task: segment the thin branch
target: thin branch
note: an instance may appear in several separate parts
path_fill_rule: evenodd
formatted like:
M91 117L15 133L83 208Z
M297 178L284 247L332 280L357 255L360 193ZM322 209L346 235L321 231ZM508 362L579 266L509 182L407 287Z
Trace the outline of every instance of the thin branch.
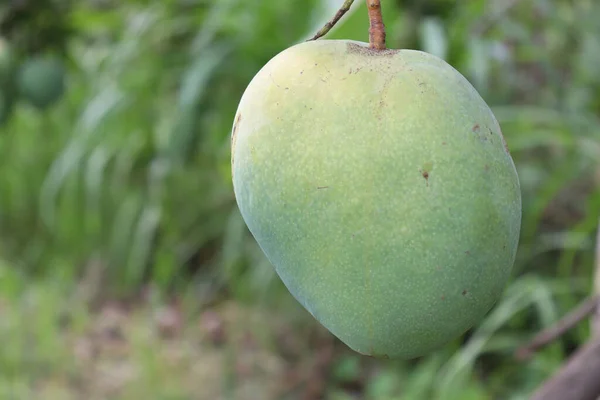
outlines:
M570 312L554 325L540 332L527 344L519 348L516 352L516 357L521 360L525 360L531 357L535 351L544 347L560 337L588 316L597 310L600 296L591 296L585 300L576 308Z
M345 0L344 3L331 20L326 23L312 38L307 40L308 41L316 40L322 37L328 33L337 23L349 10L353 4L354 0Z
M597 400L600 395L600 335L598 324L594 323L592 331L592 338L576 352L559 370L553 377L545 382L533 395L532 400ZM597 236L597 241L595 271L594 297L600 295L600 220L599 222Z

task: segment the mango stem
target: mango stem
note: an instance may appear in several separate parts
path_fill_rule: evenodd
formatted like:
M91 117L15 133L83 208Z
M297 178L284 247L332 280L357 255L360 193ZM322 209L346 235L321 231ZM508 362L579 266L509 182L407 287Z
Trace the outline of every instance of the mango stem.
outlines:
M366 0L368 9L369 18L370 22L369 35L370 48L380 50L386 50L386 37L385 26L383 20L381 8L380 0Z

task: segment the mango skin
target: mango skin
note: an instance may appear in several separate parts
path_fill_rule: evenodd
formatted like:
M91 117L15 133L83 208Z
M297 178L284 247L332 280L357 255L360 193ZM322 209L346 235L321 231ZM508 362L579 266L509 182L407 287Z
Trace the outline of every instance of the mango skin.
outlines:
M232 176L237 205L249 229L291 294L326 328L356 352L377 357L410 359L432 352L477 325L502 294L516 257L521 221L521 198L518 176L495 116L480 95L460 73L438 57L415 50L371 51L366 43L340 40L323 40L302 43L288 48L269 61L251 81L241 99L232 130Z

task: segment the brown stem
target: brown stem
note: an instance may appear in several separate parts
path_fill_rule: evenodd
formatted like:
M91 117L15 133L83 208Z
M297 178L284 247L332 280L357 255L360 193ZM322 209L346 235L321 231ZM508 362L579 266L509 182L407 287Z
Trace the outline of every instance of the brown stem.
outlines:
M386 36L385 27L382 16L380 0L366 0L367 2L368 11L370 23L369 35L370 47L373 49L382 50L386 50Z

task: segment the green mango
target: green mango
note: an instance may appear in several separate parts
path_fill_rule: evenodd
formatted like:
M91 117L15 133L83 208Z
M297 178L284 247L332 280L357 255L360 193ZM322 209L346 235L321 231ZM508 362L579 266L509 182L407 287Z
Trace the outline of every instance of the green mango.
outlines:
M428 354L464 333L480 321L500 297L511 272L517 250L521 220L521 197L518 175L495 115L470 83L448 63L432 55L416 50L371 50L366 43L343 40L319 40L294 45L274 57L255 75L241 98L232 129L232 175L235 197L244 222L292 295L326 328L356 352L376 357L409 359Z
M28 60L23 64L19 74L17 82L20 96L33 106L41 110L46 109L57 102L63 96L65 89L65 68L61 60L55 57L49 56L38 56Z

